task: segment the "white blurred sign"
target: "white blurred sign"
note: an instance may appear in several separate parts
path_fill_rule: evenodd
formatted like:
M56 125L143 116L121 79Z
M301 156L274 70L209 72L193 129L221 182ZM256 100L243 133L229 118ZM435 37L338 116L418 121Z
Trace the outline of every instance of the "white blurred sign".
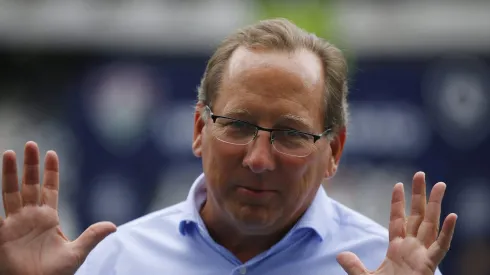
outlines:
M160 92L152 73L148 68L134 64L116 63L102 68L94 73L95 83L89 86L88 90L84 92L85 100L85 112L92 127L94 133L104 147L113 154L119 155L132 152L137 149L145 141L149 117L156 107L157 99Z
M444 59L434 65L432 69L428 72L424 85L423 94L427 108L427 112L433 120L435 128L446 142L455 148L462 149L470 149L477 148L480 143L490 135L490 127L488 121L490 118L490 68L477 58L467 57L456 58Z

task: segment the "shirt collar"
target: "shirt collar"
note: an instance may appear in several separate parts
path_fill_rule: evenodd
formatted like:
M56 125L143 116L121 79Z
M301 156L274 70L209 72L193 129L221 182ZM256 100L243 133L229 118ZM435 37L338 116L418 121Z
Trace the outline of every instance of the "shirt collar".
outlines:
M182 218L179 223L179 230L182 235L185 235L190 226L193 225L193 226L200 225L204 230L204 224L201 218L199 213L200 209L206 198L205 177L203 172L202 174L198 176L192 185L190 189L186 200L184 204L184 214Z
M293 228L290 233L293 234L297 231L305 229L310 229L323 241L328 236L330 231L335 224L334 212L333 210L331 201L322 185L318 191L312 203L305 213ZM185 208L183 217L180 221L179 226L179 230L182 235L185 235L190 225L195 226L196 225L205 230L205 227L199 213L200 209L206 198L205 175L202 173L194 182L191 187L185 203Z

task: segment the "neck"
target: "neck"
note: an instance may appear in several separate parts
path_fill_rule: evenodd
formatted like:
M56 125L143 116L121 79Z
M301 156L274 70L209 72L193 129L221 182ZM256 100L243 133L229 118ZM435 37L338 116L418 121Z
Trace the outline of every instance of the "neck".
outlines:
M265 251L269 249L283 238L296 222L296 220L288 226L270 234L245 234L231 222L227 218L219 216L221 211L215 211L211 203L205 202L201 210L201 216L211 237L219 244L227 249L238 258L241 262L245 262Z

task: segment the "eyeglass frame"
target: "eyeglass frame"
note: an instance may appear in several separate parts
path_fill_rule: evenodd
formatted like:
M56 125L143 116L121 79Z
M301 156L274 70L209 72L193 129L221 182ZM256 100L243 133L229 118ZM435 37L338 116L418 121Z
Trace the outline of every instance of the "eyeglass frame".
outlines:
M248 144L256 139L259 131L264 131L270 133L270 142L273 146L274 142L274 137L273 133L277 131L278 132L293 132L307 135L312 137L314 144L323 137L327 137L330 132L331 134L332 128L328 127L325 131L320 134L315 134L297 130L293 129L288 129L270 128L262 127L246 121L238 119L225 116L217 115L214 114L209 106L206 105L205 108L209 113L210 117L213 121L214 124L218 118L222 118L240 122L246 124L255 128L255 132L253 137L247 144L242 144L228 143L239 146L244 146ZM290 154L279 152L283 154L290 155ZM292 155L291 156L299 157L301 156ZM307 155L303 157L309 156Z

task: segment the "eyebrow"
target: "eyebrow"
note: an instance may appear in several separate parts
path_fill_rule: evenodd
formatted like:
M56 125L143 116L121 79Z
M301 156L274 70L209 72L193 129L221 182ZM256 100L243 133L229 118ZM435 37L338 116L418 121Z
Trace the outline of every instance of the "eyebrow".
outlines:
M223 116L227 116L231 117L236 116L241 116L246 115L251 116L251 114L248 110L240 108L228 108L223 111Z
M290 114L286 114L281 116L279 122L282 123L292 123L297 125L301 127L305 127L306 129L311 130L312 128L311 124L308 121L308 120L302 117L296 115Z
M300 116L292 114L288 113L290 114L285 114L280 116L278 121L277 124L292 124L297 127L304 128L303 130L312 130L312 126L308 121L308 120ZM252 113L246 109L240 108L229 108L224 110L222 115L224 116L231 117L240 117L247 116L251 117ZM283 125L286 126L288 125Z

